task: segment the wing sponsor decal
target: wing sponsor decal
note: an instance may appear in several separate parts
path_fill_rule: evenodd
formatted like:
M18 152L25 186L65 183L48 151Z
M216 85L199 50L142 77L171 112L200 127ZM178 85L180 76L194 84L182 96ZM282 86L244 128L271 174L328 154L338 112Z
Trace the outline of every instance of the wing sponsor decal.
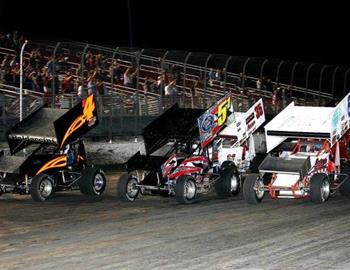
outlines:
M250 107L248 111L244 113L244 115L242 118L242 124L240 128L237 127L233 132L236 137L237 137L237 142L232 146L234 147L240 145L242 145L249 137L251 135L265 122L265 115L264 110L263 103L262 99L260 99L251 107Z
M206 114L203 118L203 119L201 123L200 130L203 132L210 132L215 125L215 120L214 116L210 114Z
M222 128L227 122L231 121L232 111L231 95L227 95L221 99L207 110L205 113L198 118L198 124L200 136L201 144L202 147L206 147L213 139L215 136Z
M350 94L349 94L342 99L335 108L333 113L331 117L331 145L334 145L345 133L349 128L349 122L350 118L349 115L349 110Z

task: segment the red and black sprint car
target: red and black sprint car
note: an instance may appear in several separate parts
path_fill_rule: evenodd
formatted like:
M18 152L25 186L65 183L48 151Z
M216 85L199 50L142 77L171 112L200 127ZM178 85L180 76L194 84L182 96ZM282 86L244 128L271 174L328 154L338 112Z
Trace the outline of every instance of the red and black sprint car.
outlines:
M238 165L234 160L228 159L219 164L219 153L220 138L219 133L230 123L235 123L236 114L234 113L230 94L228 94L214 104L207 110L201 109L181 108L176 104L144 128L143 133L146 155L138 152L125 163L127 173L121 176L118 183L118 193L121 200L126 201L134 201L139 194L157 194L174 196L179 203L192 203L198 195L208 193L213 187L219 197L226 197L238 195L243 177ZM245 138L241 143L245 143Z

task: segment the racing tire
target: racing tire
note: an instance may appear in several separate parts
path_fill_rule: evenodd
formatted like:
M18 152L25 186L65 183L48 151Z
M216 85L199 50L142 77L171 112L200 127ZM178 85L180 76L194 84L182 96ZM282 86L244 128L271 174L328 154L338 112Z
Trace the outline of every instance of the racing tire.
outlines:
M106 178L104 173L101 169L93 167L88 167L88 168L83 169L81 178L78 181L78 185L81 193L87 195L98 196L102 195L105 190L106 186Z
M259 167L260 165L266 157L268 155L266 154L256 154L256 156L251 160L250 164L249 169L251 173L259 173Z
M316 173L311 177L310 182L310 200L314 203L320 204L328 200L330 196L331 190L330 182L327 175L323 173Z
M197 187L194 178L191 176L181 176L176 180L175 191L175 198L178 203L183 204L189 204L193 202L196 198L197 194Z
M138 181L136 177L130 174L125 173L127 174L124 174L120 177L118 182L117 187L118 196L121 201L128 202L134 201L138 196L139 192L139 188L137 187Z
M263 181L259 176L258 174L251 174L247 175L243 183L243 196L246 202L250 204L258 204L261 202L265 195L265 191L261 191L257 190L256 191L257 185L263 185Z
M30 190L30 194L33 200L39 202L43 202L47 200L51 197L54 192L54 180L51 178L46 174L39 174L32 178L32 182L31 182L29 190Z
M342 195L347 197L350 198L350 166L348 164L344 164L341 171L342 173L347 174L347 178L348 177L342 185L340 186L339 191Z
M217 180L214 185L217 196L222 197L227 197L236 196L239 194L240 190L240 181L239 176L237 172L236 166L233 164L220 172L220 176Z

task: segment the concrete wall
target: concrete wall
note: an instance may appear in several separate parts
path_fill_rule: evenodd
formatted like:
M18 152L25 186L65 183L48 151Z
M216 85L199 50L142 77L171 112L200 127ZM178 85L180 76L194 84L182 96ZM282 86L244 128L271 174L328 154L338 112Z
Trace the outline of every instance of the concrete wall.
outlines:
M98 165L108 165L121 164L125 162L133 155L139 150L143 155L145 152L143 140L141 137L133 138L128 139L114 139L111 143L107 142L91 141L85 141L85 146L88 158L93 164Z

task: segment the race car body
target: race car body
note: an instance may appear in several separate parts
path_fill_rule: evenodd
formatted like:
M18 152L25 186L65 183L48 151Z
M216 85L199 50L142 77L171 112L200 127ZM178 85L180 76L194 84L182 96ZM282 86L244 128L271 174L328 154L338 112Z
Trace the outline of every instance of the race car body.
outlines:
M138 196L139 192L143 194L150 194L159 193L163 195L173 195L179 203L192 203L197 194L208 193L214 186L218 195L223 197L237 195L240 187L240 176L235 163L239 163L242 156L235 158L227 158L228 154L219 162L218 158L220 151L224 152L222 145L223 140L235 140L234 147L229 149L231 157L238 148L247 146L242 146L250 136L261 124L257 123L254 127L248 119L251 109L246 113L234 113L230 93L219 100L206 110L179 108L177 104L169 109L145 128L143 134L146 151L146 155L142 155L138 151L126 164L127 173L120 178L118 192L121 199L127 201L132 201ZM236 119L244 122L238 131ZM257 104L262 105L261 100ZM246 129L250 124L250 130ZM225 131L223 135L218 134ZM236 126L231 126L232 122ZM242 128L247 132L242 132ZM232 128L237 132L231 131Z
M265 126L265 130L267 151L270 153L260 165L258 174L250 175L243 188L244 195L247 202L255 204L261 201L266 191L273 198L310 198L313 202L320 203L326 201L332 194L338 190L345 194L350 193L350 188L347 181L349 170L348 158L349 118L349 94L335 107L318 107L296 106L293 102Z
M0 154L0 193L11 192L23 194L31 194L33 199L37 201L45 201L56 191L79 188L84 194L101 195L105 187L106 181L104 174L99 168L89 168L82 138L83 135L98 124L97 112L94 97L91 95L69 110L49 108L42 106L18 123L7 132L7 136L9 148L9 153L7 154L2 150Z

